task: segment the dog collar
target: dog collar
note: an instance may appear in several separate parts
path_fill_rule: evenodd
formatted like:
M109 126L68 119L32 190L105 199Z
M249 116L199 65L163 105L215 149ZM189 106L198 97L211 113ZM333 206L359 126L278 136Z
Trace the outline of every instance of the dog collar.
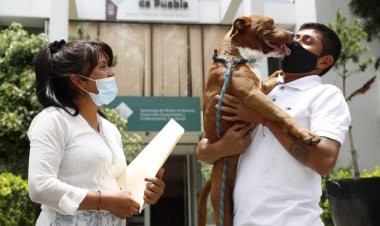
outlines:
M239 59L234 56L232 56L232 62L230 62L232 67L234 67L239 64L250 63L255 63L257 60L254 58L244 59L246 58L241 58ZM218 50L214 49L214 54L212 58L215 61L221 61L225 63L227 62L225 61L231 61L230 58L226 57L219 56L217 55L217 51Z

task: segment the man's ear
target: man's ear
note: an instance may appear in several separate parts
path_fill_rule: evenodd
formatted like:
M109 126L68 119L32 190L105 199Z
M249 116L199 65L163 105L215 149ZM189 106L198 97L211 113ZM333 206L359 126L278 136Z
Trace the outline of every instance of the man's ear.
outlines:
M329 67L334 64L334 59L332 55L325 55L327 56L322 56L318 58L317 65L316 67L319 69L324 69Z
M231 37L240 31L242 31L250 27L252 22L250 18L248 17L240 17L236 19L235 20L233 24L233 28L231 32L230 37Z

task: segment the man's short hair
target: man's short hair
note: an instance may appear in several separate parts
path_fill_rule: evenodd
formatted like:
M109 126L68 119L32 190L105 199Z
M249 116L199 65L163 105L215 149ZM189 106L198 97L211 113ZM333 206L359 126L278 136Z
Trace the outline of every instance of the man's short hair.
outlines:
M323 24L317 23L306 23L302 25L301 26L299 30L310 29L315 30L321 33L323 47L321 56L332 55L334 59L334 63L329 67L323 70L320 75L321 76L328 72L334 65L338 60L340 56L341 50L341 42L338 36L335 31Z

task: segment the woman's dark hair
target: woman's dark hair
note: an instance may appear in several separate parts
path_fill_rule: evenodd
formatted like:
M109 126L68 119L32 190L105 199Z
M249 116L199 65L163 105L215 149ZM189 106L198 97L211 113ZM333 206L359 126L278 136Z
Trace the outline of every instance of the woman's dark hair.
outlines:
M299 30L310 29L320 32L322 39L322 43L323 47L321 56L332 55L334 59L334 63L329 67L323 70L320 75L321 76L328 72L334 65L338 60L340 56L341 50L341 42L338 36L335 31L323 24L317 23L306 23L302 25L301 26Z
M42 47L35 58L36 88L37 97L40 103L44 108L52 106L58 107L63 109L70 114L74 116L79 114L79 108L75 102L75 100L79 93L70 80L70 76L73 74L78 74L87 77L90 75L100 61L101 53L105 55L108 61L108 66L111 66L113 58L113 53L111 47L104 42L94 41L78 41L66 42L63 40L49 43ZM70 112L67 108L73 109L74 113Z

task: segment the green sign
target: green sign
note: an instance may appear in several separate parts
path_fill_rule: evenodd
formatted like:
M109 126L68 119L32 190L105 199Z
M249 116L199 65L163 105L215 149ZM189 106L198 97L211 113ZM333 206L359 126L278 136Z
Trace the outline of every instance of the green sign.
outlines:
M200 108L200 97L142 97L118 96L114 101L106 106L118 109L123 117L128 118L127 131L158 131L162 129L171 118L178 122L182 126L184 127L185 131L201 131Z

